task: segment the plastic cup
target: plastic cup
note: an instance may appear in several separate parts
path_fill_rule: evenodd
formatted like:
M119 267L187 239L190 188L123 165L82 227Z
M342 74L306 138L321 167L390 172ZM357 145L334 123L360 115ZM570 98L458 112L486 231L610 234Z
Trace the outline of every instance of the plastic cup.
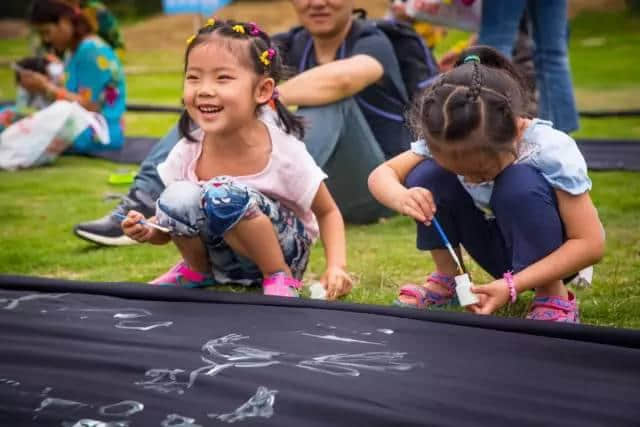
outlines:
M460 305L464 307L469 305L474 304L479 302L477 295L471 292L471 282L469 277L467 273L460 275L454 277L456 285L456 291Z

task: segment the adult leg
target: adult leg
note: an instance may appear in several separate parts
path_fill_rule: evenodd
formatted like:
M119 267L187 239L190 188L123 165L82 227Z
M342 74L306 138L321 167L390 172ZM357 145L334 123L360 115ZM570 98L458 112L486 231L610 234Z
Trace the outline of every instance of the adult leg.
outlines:
M571 132L578 129L578 117L569 66L567 39L568 24L567 17L567 0L535 0L528 3L533 29L533 35L536 47L534 57L536 72L537 86L540 94L538 116L544 119L551 120L556 128L566 132Z
M139 211L148 217L155 214L155 201L164 189L164 185L157 172L157 165L165 160L171 150L180 138L178 129L175 125L169 133L156 144L142 163L139 171L128 193L114 210L103 218L78 224L74 228L74 233L79 237L94 243L111 246L127 245L137 243L125 236L120 227L120 221L113 216L114 213L126 214L129 210Z
M520 20L524 13L525 8L527 4L526 0L511 0L507 1L499 0L483 0L482 9L482 16L478 40L478 44L491 46L499 51L508 58L511 58L515 42L519 28Z
M318 164L328 175L327 185L346 221L354 223L365 223L372 222L383 216L390 216L392 212L378 203L369 192L367 182L369 173L386 159L369 127L367 122L354 99L349 98L342 101L319 107L305 107L297 111L310 125L304 140L311 155Z

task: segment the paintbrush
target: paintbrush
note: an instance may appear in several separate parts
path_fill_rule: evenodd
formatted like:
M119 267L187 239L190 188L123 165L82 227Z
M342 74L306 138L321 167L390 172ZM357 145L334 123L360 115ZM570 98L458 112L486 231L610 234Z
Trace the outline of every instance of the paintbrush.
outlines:
M435 215L432 220L432 223L435 227L442 240L452 257L456 263L459 270L461 274L465 274L460 261L448 238L445 233L438 221Z
M142 219L137 222L140 224L145 225L158 230L165 233L169 233L171 231L170 229L151 222L144 219ZM112 215L121 220L123 220L127 218L127 216L117 212Z

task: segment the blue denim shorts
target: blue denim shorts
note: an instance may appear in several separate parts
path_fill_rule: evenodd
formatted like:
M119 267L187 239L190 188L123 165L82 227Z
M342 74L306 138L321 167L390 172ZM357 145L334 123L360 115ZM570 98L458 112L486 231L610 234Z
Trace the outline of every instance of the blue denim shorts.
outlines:
M307 266L312 240L300 219L289 209L252 188L225 176L212 179L202 186L188 181L181 181L173 183L166 188L159 198L156 205L156 216L159 224L172 230L172 235L187 237L200 237L206 246L214 278L217 283L232 283L250 285L261 283L262 275L256 264L251 260L236 253L223 239L223 235L234 227L240 220L253 218L261 213L270 218L284 255L285 260L295 278L301 279ZM258 245L261 237L256 236Z

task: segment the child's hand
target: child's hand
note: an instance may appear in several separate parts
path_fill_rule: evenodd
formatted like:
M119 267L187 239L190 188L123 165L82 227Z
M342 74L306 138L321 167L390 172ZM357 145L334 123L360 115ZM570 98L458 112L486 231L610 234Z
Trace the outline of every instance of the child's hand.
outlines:
M134 210L130 210L128 213L126 218L122 221L121 226L124 233L130 238L139 242L146 242L153 237L156 231L155 229L138 223L146 218L142 214Z
M18 73L19 75L20 84L29 92L39 93L46 92L48 88L50 83L48 78L44 75L40 73L29 70L23 70Z
M352 288L352 280L349 274L341 267L329 266L319 281L324 285L327 290L327 300L334 300L341 296L348 294Z
M498 279L486 285L478 286L472 286L471 291L478 296L479 302L476 304L469 306L469 310L477 314L490 314L505 305L509 300L509 289L504 279Z
M432 193L427 189L420 187L413 187L408 189L400 196L397 204L398 210L401 214L409 216L422 223L430 224L436 210L436 205L433 199Z

